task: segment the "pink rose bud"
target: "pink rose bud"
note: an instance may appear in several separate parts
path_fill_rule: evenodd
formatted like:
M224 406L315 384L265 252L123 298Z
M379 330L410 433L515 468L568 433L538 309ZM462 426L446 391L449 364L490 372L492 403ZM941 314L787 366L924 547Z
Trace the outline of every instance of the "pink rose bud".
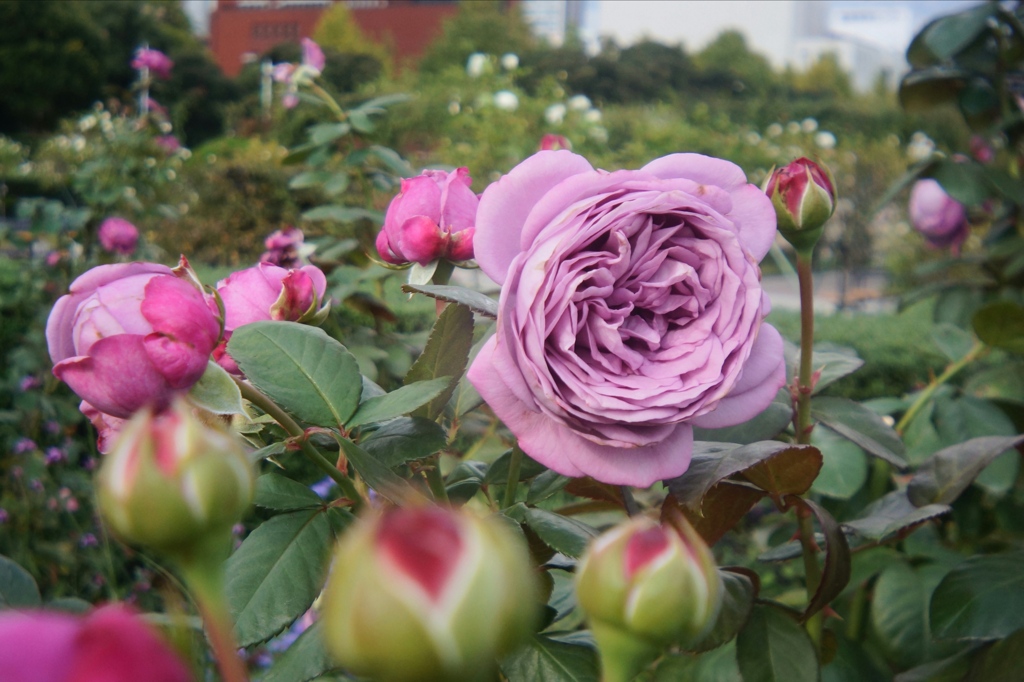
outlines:
M107 252L120 254L125 256L130 255L135 251L139 236L138 229L128 221L117 217L112 217L104 220L99 229L98 236L102 248Z
M951 248L956 252L969 234L969 224L967 220L965 207L947 194L940 184L935 179L924 179L916 182L911 191L909 203L909 216L914 229L922 235L933 248Z
M254 322L270 320L304 322L319 325L326 317L329 311L329 304L325 303L326 277L320 269L312 265L290 270L265 262L254 267L234 273L224 280L218 282L217 291L224 307L224 339L215 353L215 358L226 370L237 373L237 366L224 350L232 332L237 328Z
M162 135L155 138L155 143L168 154L173 154L181 149L181 144L177 137L173 135Z
M558 150L567 149L571 150L572 146L570 141L566 137L559 135L549 133L542 136L538 151L551 150Z
M594 541L576 568L576 589L578 604L585 611L600 652L606 679L628 680L659 654L666 645L676 642L684 647L697 642L712 626L720 608L724 589L710 549L688 524L675 528L644 517L635 517L604 534Z
M530 632L538 614L539 593L526 545L495 518L482 520L468 513L433 507L429 508L393 508L380 517L365 518L346 531L338 545L325 592L321 618L327 649L341 666L360 676L397 682L426 680L451 681L482 679L495 668L495 657L511 649Z
M176 393L187 391L205 372L209 358L220 337L220 326L203 295L190 280L179 278L169 267L150 263L129 263L99 266L78 277L71 285L69 293L58 300L49 316L46 332L49 353L54 364L53 373L99 412L125 419L145 405L166 406Z
M403 180L401 190L388 207L383 228L376 241L377 249L382 259L392 264L406 264L414 262L424 265L441 258L459 261L472 259L472 237L458 236L462 232L475 227L476 214L479 198L471 191L471 179L466 168L460 168L450 173L437 170L427 170L417 177Z
M164 79L170 78L174 62L161 51L149 48L140 48L136 50L135 55L131 63L132 68L138 70L147 69L159 78Z
M969 147L972 156L979 162L983 164L989 164L995 159L995 152L992 147L984 137L980 135L973 135L970 140Z
M119 605L110 605L95 610L84 617L48 611L6 611L0 614L0 669L4 682L166 682L189 682L193 679L187 667L149 625L131 610Z
M302 64L316 71L317 75L321 73L325 66L325 56L321 48L316 42L309 38L304 38L301 40L302 54Z
M128 542L145 545L164 552L177 553L199 546L206 538L230 535L232 527L246 511L252 498L254 483L252 468L238 440L231 434L203 423L184 399L179 399L161 413L145 408L123 425L121 434L109 455L105 458L97 477L97 496L102 516L114 532Z
M821 236L826 222L834 212L837 199L835 184L828 169L806 158L799 158L782 168L773 170L765 182L764 191L771 199L777 215L779 232L799 251L811 249Z

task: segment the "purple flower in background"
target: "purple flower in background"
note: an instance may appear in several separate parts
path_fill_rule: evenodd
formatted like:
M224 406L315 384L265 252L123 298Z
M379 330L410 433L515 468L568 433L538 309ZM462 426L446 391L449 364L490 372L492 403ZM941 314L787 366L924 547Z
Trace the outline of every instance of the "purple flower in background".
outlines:
M62 432L61 426L58 421L49 420L44 423L44 429L48 435L56 435Z
M28 438L19 438L15 443L13 449L13 454L23 454L27 452L31 452L37 449L36 443L32 440Z
M128 256L135 251L139 237L138 229L131 223L119 217L111 217L104 220L99 229L98 236L102 248L108 252Z
M260 261L285 268L295 268L301 265L301 252L304 242L304 235L301 229L291 226L287 226L281 230L278 230L270 234L264 241L266 250L260 257Z
M317 483L310 486L310 489L318 495L322 499L327 499L335 486L333 479L329 477L326 477Z
M48 466L66 461L66 453L59 448L54 446L46 449L44 457L44 463Z
M9 519L9 513L4 509L0 507L0 525L5 524Z
M79 543L78 543L81 548L85 548L98 546L98 540L94 534L90 533L83 533L79 539Z
M41 382L34 376L30 375L22 378L19 383L19 389L23 392L27 392L41 386Z
M168 154L173 154L181 149L181 144L177 137L173 135L163 135L155 137L154 142Z
M156 76L162 79L166 79L170 78L174 62L165 54L157 49L145 48L138 48L131 63L132 68L140 71L146 68Z
M483 193L477 215L476 260L487 275L502 285L496 334L483 346L466 376L515 436L525 453L566 476L590 476L605 483L644 486L685 473L692 455L693 427L717 428L745 423L766 408L786 381L782 339L776 329L762 322L769 310L757 263L767 254L776 234L775 212L769 199L731 162L696 154L672 154L634 171L605 172L593 169L584 158L566 151L542 151L525 160Z
M277 82L285 84L286 90L282 98L283 105L287 108L294 108L298 103L298 86L309 84L322 73L325 65L325 56L318 44L309 38L303 38L301 42L302 50L302 64L286 63L275 64L273 72L273 79Z
M920 233L933 248L951 248L955 254L969 233L969 224L967 220L965 207L947 194L940 184L935 179L924 179L916 182L912 188L909 203L909 216L914 229Z

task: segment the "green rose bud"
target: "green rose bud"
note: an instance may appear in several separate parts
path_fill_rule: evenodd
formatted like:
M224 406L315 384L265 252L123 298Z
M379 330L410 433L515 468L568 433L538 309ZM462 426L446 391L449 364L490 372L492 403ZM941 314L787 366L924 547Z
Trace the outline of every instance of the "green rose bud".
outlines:
M585 611L600 652L606 682L629 680L658 655L667 644L676 643L686 646L696 642L714 623L721 604L723 587L710 549L688 524L677 528L661 525L647 517L636 517L604 534L593 543L577 567L576 589L579 606Z
M323 599L322 626L328 650L340 665L358 675L389 682L492 680L496 669L495 657L511 649L529 634L538 617L539 589L524 541L495 519L482 520L465 512L426 507L388 510L383 516L365 518L348 530L339 542Z
M149 408L137 412L124 426L121 434L99 471L97 491L101 512L112 530L124 540L178 556L191 553L209 540L218 540L227 535L249 506L253 494L254 480L251 466L237 439L229 433L203 423L184 399L178 399L168 408L156 414Z
M769 175L763 188L771 200L776 211L779 232L799 251L807 251L813 248L823 231L826 222L834 212L837 199L834 181L828 169L806 158L800 158L780 169L774 169Z

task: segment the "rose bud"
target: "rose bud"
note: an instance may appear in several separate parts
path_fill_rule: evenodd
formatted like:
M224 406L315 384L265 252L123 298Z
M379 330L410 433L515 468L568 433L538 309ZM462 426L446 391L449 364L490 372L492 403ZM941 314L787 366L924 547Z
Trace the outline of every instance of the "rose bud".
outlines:
M468 513L436 508L392 508L382 516L366 518L346 531L338 545L324 597L321 621L328 650L339 664L357 675L394 682L427 680L456 681L481 679L495 671L495 657L511 649L530 632L538 616L539 592L525 543L495 519L482 520Z
M969 224L967 220L965 207L946 193L938 181L931 179L924 179L916 182L911 191L909 203L909 216L914 229L920 233L932 248L951 248L955 253L969 234Z
M549 150L571 149L572 147L571 143L565 136L549 133L542 136L539 148L540 151Z
M391 202L386 213L384 225L376 240L377 250L384 261L398 265L405 265L414 262L424 265L441 258L458 261L469 260L473 255L472 241L479 198L471 190L471 179L466 168L460 168L450 173L437 170L426 170L420 176L402 181L401 191Z
M53 612L6 611L0 615L0 669L4 682L136 682L143 679L149 682L188 682L193 679L187 667L149 625L127 607L111 605L97 609L84 617Z
M234 273L217 284L217 292L224 308L224 339L214 352L215 360L230 372L238 373L237 365L226 353L226 344L235 329L254 322L272 320L321 324L329 312L329 304L325 304L326 278L320 269L312 265L290 270L265 262L254 267ZM215 303L211 303L211 308L215 308Z
M136 50L133 60L131 63L132 68L140 71L146 68L161 79L169 79L174 63L168 56L161 51L149 48L140 48Z
M585 611L602 658L606 681L629 680L655 658L664 646L674 642L685 646L696 642L714 623L721 604L723 588L712 554L699 535L688 526L664 526L647 517L636 517L604 534L594 541L576 568L576 592L579 605Z
M126 541L169 553L185 552L209 538L227 537L248 507L253 493L254 479L250 463L237 440L230 434L203 423L183 399L178 399L168 409L158 412L148 409L142 410L122 426L122 432L111 452L104 460L98 475L97 496L102 514L113 531Z
M124 255L131 255L135 250L139 237L138 229L128 221L117 217L112 217L104 220L99 229L98 236L101 246L105 251Z
M295 268L301 266L302 251L304 247L304 235L301 230L293 226L287 226L281 230L278 230L270 234L264 241L266 251L260 256L260 261L286 268Z
M220 335L220 324L185 267L173 271L166 266L149 263L126 263L100 266L87 271L71 284L69 293L56 302L47 322L46 337L54 375L68 384L74 392L100 412L119 418L126 418L145 405L166 406L176 393L187 391L201 378Z
M826 222L835 210L837 195L834 182L828 169L806 158L799 158L782 168L773 170L769 175L764 186L764 191L771 199L777 215L779 232L799 251L811 249L821 236Z

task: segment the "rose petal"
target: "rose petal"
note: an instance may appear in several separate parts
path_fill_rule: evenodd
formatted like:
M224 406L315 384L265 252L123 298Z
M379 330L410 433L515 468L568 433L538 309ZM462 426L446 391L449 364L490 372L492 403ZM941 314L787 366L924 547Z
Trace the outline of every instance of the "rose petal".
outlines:
M458 232L475 226L476 218L479 202L479 197L471 190L471 180L467 168L458 168L447 176L441 200L441 217L440 228L446 232Z
M768 324L762 324L739 380L727 396L721 400L713 411L690 420L693 425L703 428L722 428L741 424L760 414L774 399L779 389L787 383L782 338L776 329Z
M593 167L586 159L565 150L539 152L525 160L487 188L481 197L476 219L477 233L474 240L475 257L482 270L498 284L502 284L512 260L521 252L520 239L526 219L534 205L548 192L563 180L577 174L592 171Z
M73 643L80 627L80 620L70 615L46 612L31 613L9 610L0 614L0 666L5 682L63 682L68 679L73 662Z
M152 326L154 332L193 349L195 354L203 357L203 366L220 337L220 326L212 313L202 293L186 281L175 277L153 277L145 287L145 297L141 305L141 312Z

